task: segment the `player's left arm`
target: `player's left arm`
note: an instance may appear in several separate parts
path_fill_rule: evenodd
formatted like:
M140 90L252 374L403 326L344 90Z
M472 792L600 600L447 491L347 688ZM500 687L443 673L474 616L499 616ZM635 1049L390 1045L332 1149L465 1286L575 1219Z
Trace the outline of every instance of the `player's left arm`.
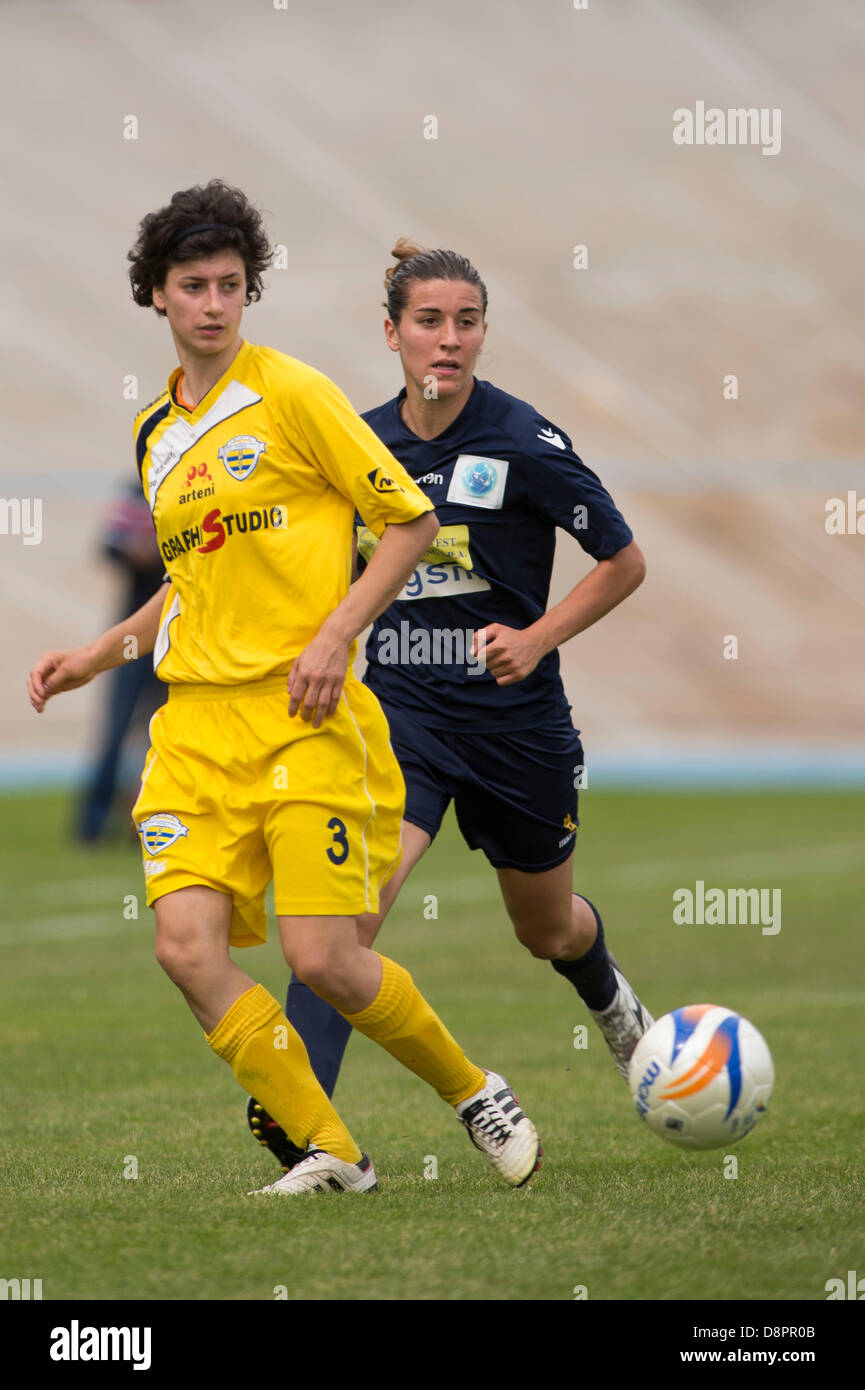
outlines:
M595 568L579 581L565 598L522 631L495 622L476 634L475 651L483 647L486 667L501 686L524 680L547 654L606 615L638 587L645 574L645 561L628 525L598 476L577 456L567 435L539 416L519 416L514 424L523 450L516 473L517 503L578 541L582 548L596 561Z
M613 555L598 561L594 569L581 579L567 596L526 629L520 630L494 623L479 631L475 638L475 651L483 650L486 669L490 671L499 685L509 685L525 679L548 653L597 622L633 592L643 580L646 570L645 559L634 540Z

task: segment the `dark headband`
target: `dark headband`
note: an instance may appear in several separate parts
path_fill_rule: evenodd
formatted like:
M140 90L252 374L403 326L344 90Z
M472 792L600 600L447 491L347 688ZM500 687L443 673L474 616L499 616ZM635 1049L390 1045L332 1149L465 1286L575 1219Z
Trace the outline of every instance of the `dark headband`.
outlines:
M167 251L171 251L183 240L191 235L208 231L240 231L240 229L226 224L210 223L196 224L191 227L186 228L175 234L168 246Z

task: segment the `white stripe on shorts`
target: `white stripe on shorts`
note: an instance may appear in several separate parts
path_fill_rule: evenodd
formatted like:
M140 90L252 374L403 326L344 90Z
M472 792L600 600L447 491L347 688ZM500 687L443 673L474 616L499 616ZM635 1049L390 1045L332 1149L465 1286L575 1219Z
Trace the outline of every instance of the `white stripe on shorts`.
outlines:
M344 688L340 697L345 701L351 719L361 741L364 758L363 784L364 790L370 805L370 814L362 829L362 840L365 858L365 894L366 910L370 912L369 877L369 854L366 839L366 830L373 820L375 815L375 803L369 792L366 779L366 773L368 762L368 751L364 737L352 710Z

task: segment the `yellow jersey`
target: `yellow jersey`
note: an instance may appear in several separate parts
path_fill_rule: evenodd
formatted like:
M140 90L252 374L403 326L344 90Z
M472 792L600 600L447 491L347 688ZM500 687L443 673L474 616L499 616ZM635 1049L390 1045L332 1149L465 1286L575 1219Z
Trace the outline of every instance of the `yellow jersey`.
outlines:
M318 371L278 351L244 342L228 370L192 410L176 394L181 367L172 372L166 391L136 416L134 429L138 466L171 585L164 604L154 654L154 669L165 682L236 685L285 672L350 589L351 545L355 510L376 536L390 523L406 522L432 509L432 504L331 380Z

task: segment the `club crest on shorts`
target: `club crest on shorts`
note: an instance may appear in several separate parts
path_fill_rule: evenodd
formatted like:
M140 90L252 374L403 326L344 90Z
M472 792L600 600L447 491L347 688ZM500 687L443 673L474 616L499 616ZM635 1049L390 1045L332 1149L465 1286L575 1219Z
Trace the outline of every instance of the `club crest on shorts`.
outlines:
M217 450L217 454L231 477L238 481L244 481L253 471L260 457L266 450L266 443L253 436L241 435L233 438Z
M189 834L189 829L173 814L159 813L149 817L137 826L146 852L152 856L166 849L180 838Z

